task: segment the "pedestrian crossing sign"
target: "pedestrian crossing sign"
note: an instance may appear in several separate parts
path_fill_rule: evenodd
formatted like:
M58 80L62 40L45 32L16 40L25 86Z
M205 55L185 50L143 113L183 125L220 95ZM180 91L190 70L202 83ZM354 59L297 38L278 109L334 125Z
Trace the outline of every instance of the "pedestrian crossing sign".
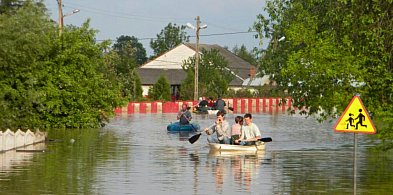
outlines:
M339 119L334 128L335 132L352 132L357 133L374 134L376 133L376 129L374 126L372 121L359 96L354 96L349 104Z

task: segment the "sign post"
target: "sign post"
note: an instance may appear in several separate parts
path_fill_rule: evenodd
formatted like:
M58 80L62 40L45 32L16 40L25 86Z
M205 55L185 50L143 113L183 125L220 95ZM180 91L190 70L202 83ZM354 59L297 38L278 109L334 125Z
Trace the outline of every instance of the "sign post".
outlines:
M353 167L354 165L353 172L353 179L354 183L353 190L354 194L356 194L357 184L357 161L356 163L357 157L357 146L358 138L357 134L359 133L372 134L376 134L376 129L370 117L359 96L354 96L341 116L337 122L334 128L334 132L354 132L354 144Z

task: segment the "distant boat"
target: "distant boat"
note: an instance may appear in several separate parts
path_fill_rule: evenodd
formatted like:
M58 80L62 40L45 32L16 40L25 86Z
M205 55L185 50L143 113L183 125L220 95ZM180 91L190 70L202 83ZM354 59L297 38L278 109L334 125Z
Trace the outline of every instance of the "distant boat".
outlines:
M199 124L195 123L185 124L187 125L182 125L178 122L176 122L169 124L167 127L167 131L170 132L181 132L186 131L191 132L195 131L193 132L199 131L200 127Z
M216 115L219 110L208 110L208 114L211 115Z

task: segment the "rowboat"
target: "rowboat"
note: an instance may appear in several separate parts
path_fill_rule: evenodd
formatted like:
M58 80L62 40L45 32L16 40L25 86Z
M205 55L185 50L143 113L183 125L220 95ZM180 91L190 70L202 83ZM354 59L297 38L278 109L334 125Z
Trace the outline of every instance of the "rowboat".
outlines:
M221 144L213 143L209 143L210 150L217 151L255 151L253 152L258 151L265 150L265 142L263 142L257 141L255 145L251 145L247 146L239 145Z
M251 151L244 151L234 150L230 151L220 150L210 150L208 154L208 156L213 157L227 157L242 156L246 156L263 157L265 154L265 150Z
M170 123L167 127L167 131L172 132L186 132L184 131L190 132L194 132L199 131L200 128L199 124L195 123L185 124L187 125L182 125L178 122L173 122L175 123Z
M208 114L211 115L216 115L219 110L207 110Z

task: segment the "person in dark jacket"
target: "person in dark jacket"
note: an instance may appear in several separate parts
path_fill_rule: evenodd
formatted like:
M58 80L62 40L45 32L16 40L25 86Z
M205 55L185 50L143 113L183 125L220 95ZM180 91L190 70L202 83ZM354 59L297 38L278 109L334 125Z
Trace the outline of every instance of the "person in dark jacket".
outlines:
M221 97L218 97L218 98L215 103L215 109L221 111L225 114L226 113L225 108L226 104L224 100L223 101Z

